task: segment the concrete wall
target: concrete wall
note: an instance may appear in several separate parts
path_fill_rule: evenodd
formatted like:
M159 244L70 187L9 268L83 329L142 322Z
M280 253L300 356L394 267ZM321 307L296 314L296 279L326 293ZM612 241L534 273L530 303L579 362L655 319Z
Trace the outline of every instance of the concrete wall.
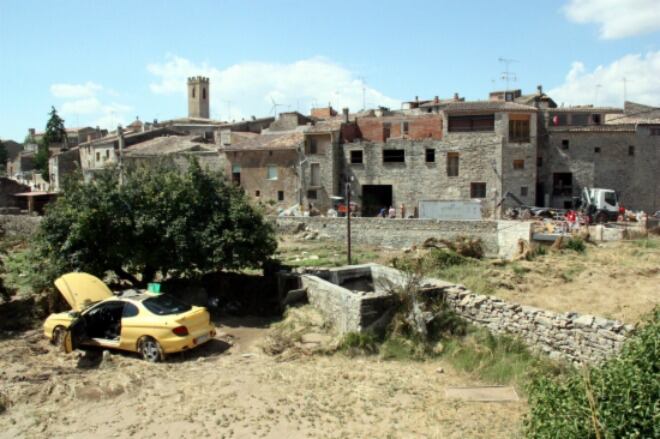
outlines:
M354 243L361 244L402 248L421 244L428 238L437 238L452 239L458 236L463 235L482 239L485 251L488 256L497 256L499 252L498 235L498 223L494 221L447 221L424 219L392 219L370 218L352 218L352 239ZM342 241L346 239L346 218L312 217L276 217L275 222L279 231L283 233L290 233L296 230L303 224L309 229L326 235L332 239Z

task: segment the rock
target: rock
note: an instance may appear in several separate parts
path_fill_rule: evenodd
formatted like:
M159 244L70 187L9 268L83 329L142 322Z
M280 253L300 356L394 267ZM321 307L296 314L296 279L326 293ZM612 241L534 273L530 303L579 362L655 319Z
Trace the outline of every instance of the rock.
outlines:
M574 324L585 327L591 327L594 321L594 317L590 315L583 315L574 320Z
M614 324L614 322L600 317L595 317L594 320L594 325L599 328L607 329L611 328Z
M439 367L434 371L439 374L443 374L444 373L444 369L441 367Z

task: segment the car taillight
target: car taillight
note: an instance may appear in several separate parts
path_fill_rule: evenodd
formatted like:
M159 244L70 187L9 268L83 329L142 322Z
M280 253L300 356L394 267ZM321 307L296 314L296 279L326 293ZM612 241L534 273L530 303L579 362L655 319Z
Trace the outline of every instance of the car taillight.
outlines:
M187 327L183 326L180 326L173 329L173 333L179 336L187 336L189 333Z

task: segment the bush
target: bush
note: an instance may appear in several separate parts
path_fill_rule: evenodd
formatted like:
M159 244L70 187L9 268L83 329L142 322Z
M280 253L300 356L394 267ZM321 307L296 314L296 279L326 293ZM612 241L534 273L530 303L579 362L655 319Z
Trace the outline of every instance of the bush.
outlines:
M379 349L379 341L375 334L369 332L363 333L350 332L345 335L341 341L339 348L345 353L352 356L355 355L364 354L369 355L378 353Z
M574 251L580 253L584 253L586 249L585 243L583 239L579 237L571 237L573 238L569 239L565 246L566 248Z
M536 377L529 386L529 397L530 413L524 423L529 438L617 438L660 438L660 348L658 342L660 338L660 308L656 308L650 320L637 334L627 341L620 355L596 367L585 367L564 377L552 378L541 376Z

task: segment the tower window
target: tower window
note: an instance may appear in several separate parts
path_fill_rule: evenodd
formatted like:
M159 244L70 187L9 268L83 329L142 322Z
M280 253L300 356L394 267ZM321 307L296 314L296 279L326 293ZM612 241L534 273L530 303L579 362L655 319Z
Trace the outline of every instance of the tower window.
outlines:
M196 97L195 88L193 85L192 92L192 98L195 98Z
M202 99L206 99L206 90L204 87L202 90Z

